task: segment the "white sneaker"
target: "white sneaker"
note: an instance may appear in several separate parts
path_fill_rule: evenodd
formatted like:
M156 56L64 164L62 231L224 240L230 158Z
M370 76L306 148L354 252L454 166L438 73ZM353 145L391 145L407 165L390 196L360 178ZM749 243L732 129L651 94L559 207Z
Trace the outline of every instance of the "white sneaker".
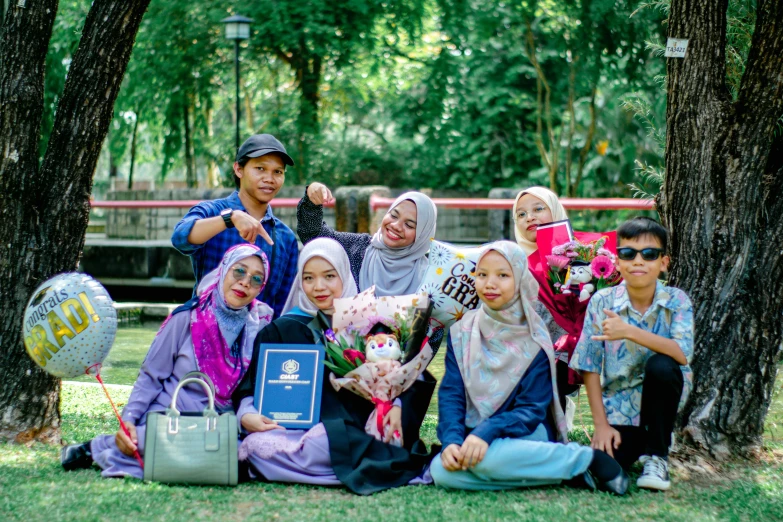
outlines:
M656 456L644 456L639 459L644 463L643 472L637 480L637 486L640 488L655 490L665 491L669 489L671 485L668 469L667 461L660 457Z

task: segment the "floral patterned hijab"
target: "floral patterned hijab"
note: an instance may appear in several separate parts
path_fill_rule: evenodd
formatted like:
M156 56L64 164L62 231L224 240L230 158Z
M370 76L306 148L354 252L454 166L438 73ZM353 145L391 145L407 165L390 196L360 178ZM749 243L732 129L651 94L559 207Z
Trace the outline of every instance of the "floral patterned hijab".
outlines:
M559 438L565 441L567 436L565 418L559 403L555 375L555 357L550 337L545 324L534 310L534 302L538 293L539 285L528 270L526 254L520 246L510 241L498 241L489 245L479 258L478 263L490 250L502 254L511 266L516 288L514 298L501 310L495 311L483 303L479 309L466 313L462 320L453 325L450 330L453 350L464 381L466 393L466 425L471 429L491 416L502 406L515 389L540 350L544 350L549 360L553 391L552 410Z
M198 369L209 376L215 386L215 401L220 407L230 404L232 393L243 377L249 365L255 338L259 330L271 322L273 311L268 305L255 299L248 305L236 310L227 305L223 291L224 281L232 267L238 262L249 257L255 256L261 259L264 270L264 282L259 291L263 291L269 276L269 264L265 255L256 245L242 244L233 247L226 251L220 265L203 278L197 289L198 303L191 311L191 335Z

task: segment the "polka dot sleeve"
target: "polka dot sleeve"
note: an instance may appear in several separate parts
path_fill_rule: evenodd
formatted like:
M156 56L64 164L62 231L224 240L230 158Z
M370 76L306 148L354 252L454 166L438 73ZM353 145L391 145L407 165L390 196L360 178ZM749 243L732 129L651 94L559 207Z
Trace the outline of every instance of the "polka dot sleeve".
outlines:
M359 281L359 274L366 251L371 241L371 235L363 233L337 232L323 221L323 206L312 203L308 197L306 186L304 195L297 207L297 233L303 244L319 237L327 237L335 240L342 245L348 256L351 267L351 271L358 289Z

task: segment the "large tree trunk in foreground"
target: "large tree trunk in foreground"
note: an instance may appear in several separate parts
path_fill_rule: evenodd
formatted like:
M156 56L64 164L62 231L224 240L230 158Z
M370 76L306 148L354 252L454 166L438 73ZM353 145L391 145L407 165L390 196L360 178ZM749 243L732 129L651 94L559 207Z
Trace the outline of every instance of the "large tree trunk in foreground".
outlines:
M783 111L783 1L759 0L756 27L739 97L733 102L726 86L726 0L693 1L672 0L668 36L690 39L686 59L668 59L668 83L666 175L661 204L663 215L672 232L672 284L686 290L693 299L696 325L695 350L693 361L694 387L682 417L682 434L688 443L718 456L749 454L759 446L775 380L782 331L783 291L781 287L783 231L783 164L781 160L783 133L774 131Z
M43 102L43 76L46 53L57 8L57 0L27 2L27 8L10 8L0 44L0 205L3 226L0 230L0 380L0 439L59 439L59 382L39 369L26 354L21 335L24 306L36 286L57 272L74 270L78 264L89 216L89 199L95 166L112 117L113 107L141 20L150 0L95 0L87 17L79 46L73 58L43 162L38 166L38 150Z

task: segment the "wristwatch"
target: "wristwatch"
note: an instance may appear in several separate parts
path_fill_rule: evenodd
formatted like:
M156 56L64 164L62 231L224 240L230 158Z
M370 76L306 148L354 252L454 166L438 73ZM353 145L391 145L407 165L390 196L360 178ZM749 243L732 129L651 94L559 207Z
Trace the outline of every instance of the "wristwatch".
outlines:
M230 209L225 209L220 212L220 216L221 216L225 224L227 229L234 228L234 225L231 219L232 213L233 213L233 209L228 208Z

